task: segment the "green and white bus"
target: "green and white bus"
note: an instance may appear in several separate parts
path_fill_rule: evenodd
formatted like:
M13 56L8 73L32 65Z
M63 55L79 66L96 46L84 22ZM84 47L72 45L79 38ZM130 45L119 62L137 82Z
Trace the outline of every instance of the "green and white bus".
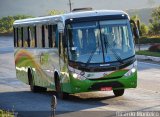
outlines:
M70 94L78 93L82 92L99 91L104 91L113 90L114 96L121 96L126 88L136 88L137 84L137 64L135 55L134 38L139 36L139 34L135 23L132 20L131 22L129 16L125 12L116 10L95 10L91 11L85 11L73 12L65 14L59 15L42 17L19 20L15 21L13 25L14 31L14 43L15 51L14 51L16 71L17 78L26 83L30 85L31 91L35 92L40 91L46 91L47 88L55 90L60 98L66 98Z

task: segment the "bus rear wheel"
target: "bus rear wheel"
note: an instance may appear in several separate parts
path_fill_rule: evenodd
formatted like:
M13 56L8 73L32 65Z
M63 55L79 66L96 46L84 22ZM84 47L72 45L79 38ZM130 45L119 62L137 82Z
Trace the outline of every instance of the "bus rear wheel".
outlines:
M116 97L121 96L124 94L124 89L119 89L117 90L113 90L113 92Z
M57 96L59 99L67 99L69 95L68 93L62 92L62 89L59 77L55 79L55 85Z
M28 79L30 87L30 90L33 92L44 92L48 89L47 88L38 86L35 86L35 84L33 76L30 70L28 72Z

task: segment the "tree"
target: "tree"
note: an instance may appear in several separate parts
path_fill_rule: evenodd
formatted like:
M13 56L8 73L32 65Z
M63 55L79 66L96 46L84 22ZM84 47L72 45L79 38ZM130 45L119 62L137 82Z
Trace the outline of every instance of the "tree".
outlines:
M13 29L12 26L13 28L13 22L16 20L18 20L32 17L32 16L18 15L16 16L12 16L2 17L0 20L0 33L12 33Z
M149 30L148 26L143 23L142 23L140 27L140 28L142 35L143 36L148 34Z
M150 34L155 34L153 35L158 34L160 34L160 6L156 8L152 11L152 19L150 19L150 24L149 28L150 26L150 32L149 30Z
M138 15L134 15L130 18L136 22L136 21L141 19L140 18Z
M152 11L152 19L156 21L159 21L160 23L160 6L156 8Z
M56 9L49 11L48 15L55 15L64 14L64 11L54 10Z
M137 15L135 15L131 17L131 20L134 20L136 23L139 29L141 37L142 36L147 35L149 30L148 26L146 25L142 22L141 21L139 16ZM139 21L139 26L138 24Z

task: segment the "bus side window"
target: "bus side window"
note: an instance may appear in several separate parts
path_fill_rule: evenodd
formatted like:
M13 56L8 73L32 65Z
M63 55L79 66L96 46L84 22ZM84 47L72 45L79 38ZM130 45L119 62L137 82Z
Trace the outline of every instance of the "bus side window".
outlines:
M34 36L35 40L35 47L37 47L37 30L36 26L34 26L34 30L35 34L34 33L35 38Z
M21 27L21 32L22 38L21 42L22 40L22 46L20 47L23 47L23 42L24 38L23 33L23 27Z
M48 35L49 47L51 48L55 46L54 42L55 44L55 36L54 35L56 34L54 34L52 25L48 25Z
M44 49L45 45L45 27L46 26L42 25L42 31L41 29L42 35L42 46Z
M52 47L57 48L58 46L58 34L57 25L48 25L48 35L49 39L48 37L49 45L49 47Z
M58 32L57 25L53 25L53 27L54 39L55 39L54 44L55 46L54 47L58 48L58 44L59 36Z
M54 37L52 32L53 28L52 30L52 25L48 25L48 40L50 49L52 47L54 47L53 42L54 42L54 38L52 37Z
M30 42L31 38L30 40L30 34L29 27L27 27L28 38L27 43L28 43L28 47L30 47Z
M35 47L35 40L36 42L35 35L35 28L33 26L29 28L29 32L30 40L30 47L33 48Z
M46 24L44 27L44 31L45 43L45 48L49 48L49 40L48 37L49 39L48 32L48 26Z
M23 29L23 47L26 47L24 48L28 47L28 29L29 28L25 27Z
M42 26L37 26L36 29L37 41L37 46L38 48L42 48Z
M14 27L14 47L17 47L17 28Z
M20 26L18 29L18 38L17 43L18 47L22 47L22 40L23 36L22 38L22 32Z

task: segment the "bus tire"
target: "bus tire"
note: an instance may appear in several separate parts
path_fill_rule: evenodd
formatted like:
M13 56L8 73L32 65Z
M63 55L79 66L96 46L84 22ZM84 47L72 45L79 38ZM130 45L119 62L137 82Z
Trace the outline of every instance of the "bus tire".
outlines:
M113 92L116 97L121 96L124 94L124 89L119 89L117 90L113 90Z
M48 89L47 88L38 86L35 86L34 78L31 72L31 70L29 70L28 73L28 79L30 87L30 90L33 92L44 92Z
M63 99L63 100L68 98L69 94L64 92L62 92L62 88L59 77L57 76L55 79L55 85L57 96L59 99Z

